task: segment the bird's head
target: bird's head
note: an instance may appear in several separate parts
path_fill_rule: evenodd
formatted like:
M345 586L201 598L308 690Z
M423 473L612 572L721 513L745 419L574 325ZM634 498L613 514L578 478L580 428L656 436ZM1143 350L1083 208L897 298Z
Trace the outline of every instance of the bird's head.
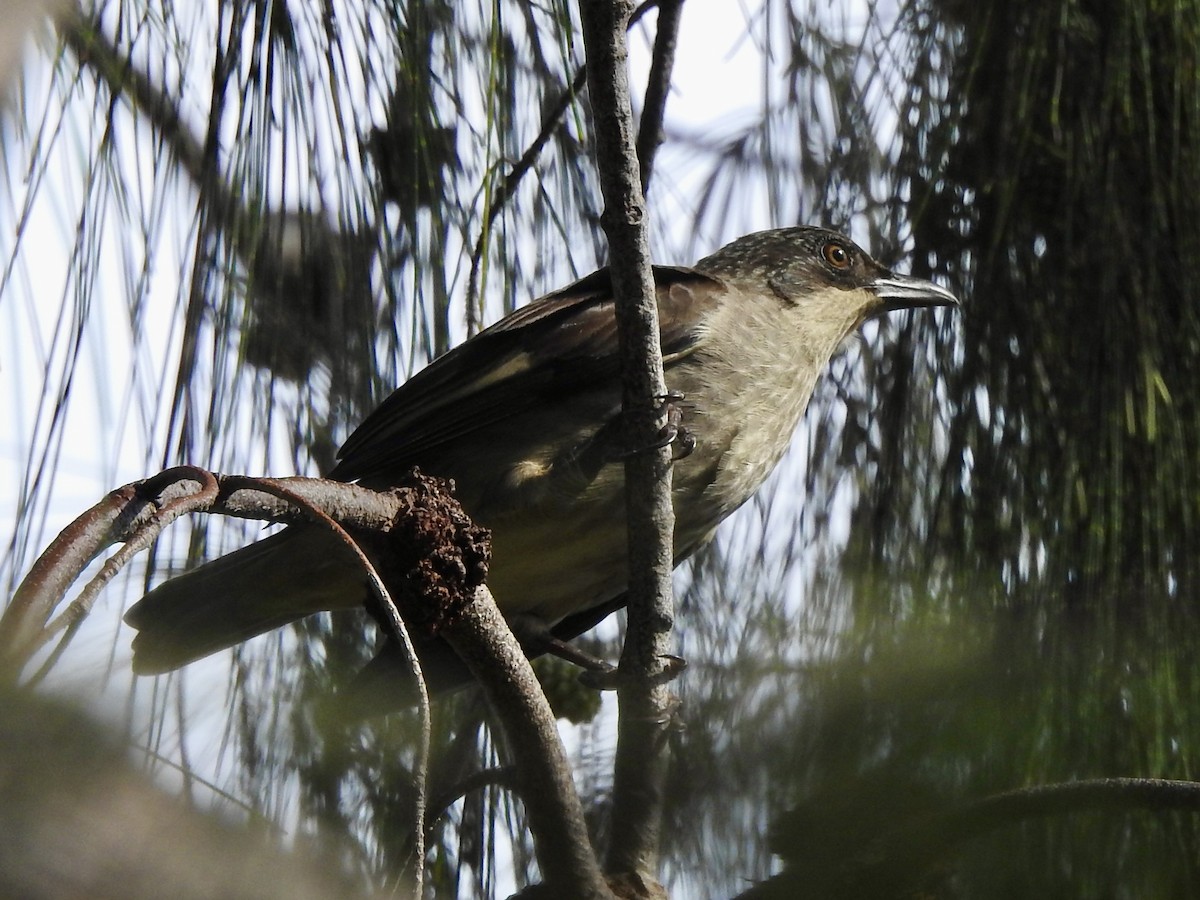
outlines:
M958 305L959 301L949 290L923 279L897 274L879 263L847 237L829 229L813 227L794 227L758 232L741 237L697 263L695 269L743 288L762 290L764 286L785 303L810 310L812 318L825 318L831 326L848 332L868 318L898 309Z

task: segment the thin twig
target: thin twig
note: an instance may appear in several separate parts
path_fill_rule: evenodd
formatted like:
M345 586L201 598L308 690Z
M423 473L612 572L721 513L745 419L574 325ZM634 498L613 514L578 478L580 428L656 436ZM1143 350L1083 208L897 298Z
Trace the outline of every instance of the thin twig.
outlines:
M640 169L641 186L643 194L647 193L653 170L653 165L656 153L664 138L664 121L666 101L669 94L683 0L658 0L657 29L636 146Z
M413 779L414 801L412 820L414 824L415 855L413 898L420 898L423 894L425 843L426 795L432 731L429 694L414 644L398 609L376 568L351 535L327 513L298 492L285 486L252 478L227 477L227 487L259 490L285 500L305 513L310 519L333 533L357 558L388 624L390 634L403 648L407 668L416 685L421 736Z
M493 222L516 191L524 177L533 167L545 146L559 125L562 117L586 82L586 68L581 65L570 85L562 93L544 117L538 134L512 168L494 193L484 217L482 228L472 251L470 273L466 297L466 322L469 335L478 329L477 309L480 286L480 271Z
M516 776L516 767L509 765L505 765L477 770L435 795L430 801L426 813L425 828L428 835L448 808L468 794L489 787L501 787L519 794L519 782Z
M586 62L577 69L571 82L562 92L544 116L538 134L513 166L498 189L494 193L485 213L481 229L472 251L470 271L466 295L466 322L468 334L474 334L480 325L477 316L479 311L480 275L485 251L494 221L513 196L523 179L531 170L568 109L588 81ZM631 27L650 10L662 4L664 0L644 0L630 17L627 27ZM661 143L662 128L660 119L657 129L658 139ZM670 67L668 63L667 75L668 81ZM676 4L680 0L669 0Z
M67 627L67 633L52 658L58 658L73 634L72 623L78 623L86 615L102 585L107 584L138 549L146 547L167 524L189 511L208 508L218 495L217 483L211 472L183 465L165 471L152 480L127 485L112 492L68 525L39 557L17 589L12 600L0 616L0 654L6 676L15 679L31 659L56 634ZM53 612L87 566L108 547L117 542L127 543L101 570L57 619L50 621ZM197 488L185 487L196 482Z
M164 93L157 82L153 81L107 39L98 19L83 14L81 10L75 9L58 18L59 33L80 64L88 66L106 85L112 97L124 97L135 108L142 112L173 152L182 167L198 186L204 182L207 168L202 144L181 120L178 105Z
M933 855L943 856L948 849L1002 827L1033 818L1084 812L1120 812L1138 810L1164 811L1177 810L1200 811L1200 782L1145 778L1117 777L1038 785L997 794L943 813L912 822L881 839L869 857L879 861L863 870L882 870L902 862L907 865Z
M896 828L861 848L861 852L839 863L841 874L834 890L827 890L822 896L839 897L877 896L884 887L888 896L907 896L931 868L944 862L960 846L995 830L1032 819L1086 812L1177 811L1200 812L1200 782L1143 778L1105 778L1033 786L997 794L944 812L896 822ZM811 874L786 871L739 894L735 900L763 900L788 893L798 876L807 887L813 883Z

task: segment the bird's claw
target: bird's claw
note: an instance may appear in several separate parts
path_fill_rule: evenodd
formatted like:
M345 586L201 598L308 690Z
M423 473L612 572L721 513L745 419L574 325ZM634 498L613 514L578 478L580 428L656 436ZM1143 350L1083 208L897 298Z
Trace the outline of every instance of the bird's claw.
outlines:
M605 691L617 690L634 679L627 671L622 671L619 667L608 665L603 668L589 668L580 674L579 681L585 686L593 689ZM650 679L653 685L666 684L678 677L687 668L687 662L683 658L673 655L665 655L660 657L663 663L661 671Z
M693 432L683 424L683 410L689 407L683 403L685 396L682 392L672 390L655 398L658 402L655 410L656 414L666 413L667 422L659 432L658 438L649 445L625 452L621 457L625 459L673 445L672 461L677 461L689 456L696 447L696 438Z

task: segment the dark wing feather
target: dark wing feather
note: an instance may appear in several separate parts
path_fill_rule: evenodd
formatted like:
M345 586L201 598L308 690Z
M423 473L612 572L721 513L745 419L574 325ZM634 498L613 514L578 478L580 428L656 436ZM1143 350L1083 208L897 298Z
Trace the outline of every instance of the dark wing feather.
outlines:
M523 307L431 363L394 391L353 433L339 452L340 461L329 476L343 480L370 479L400 470L436 453L439 448L526 412L539 405L570 395L580 387L613 378L618 370L617 339L609 273L604 269ZM719 292L720 283L689 268L654 267L660 314L660 334L665 357L676 358L690 349L696 340L696 325Z

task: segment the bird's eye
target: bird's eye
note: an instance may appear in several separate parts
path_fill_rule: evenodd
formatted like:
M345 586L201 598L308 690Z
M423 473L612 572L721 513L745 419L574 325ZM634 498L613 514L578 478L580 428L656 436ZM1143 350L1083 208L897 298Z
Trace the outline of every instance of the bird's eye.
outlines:
M821 251L824 260L833 268L839 270L846 270L850 268L851 264L851 257L849 252L843 244L835 241L829 241L824 244Z

